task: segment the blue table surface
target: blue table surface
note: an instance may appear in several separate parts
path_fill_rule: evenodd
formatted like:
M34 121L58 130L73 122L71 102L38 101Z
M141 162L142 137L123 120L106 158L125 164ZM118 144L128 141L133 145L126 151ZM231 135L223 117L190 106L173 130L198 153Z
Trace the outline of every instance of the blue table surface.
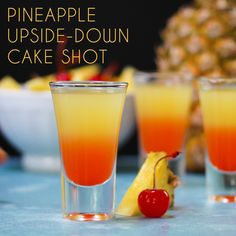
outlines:
M23 171L19 166L19 162L10 161L8 164L0 167L0 235L15 235L19 236L36 235L48 236L53 235L81 236L86 235L96 236L97 235L130 235L142 235L155 236L160 235L167 236L172 235L176 236L191 235L191 236L198 235L222 235L227 236L236 235L236 204L216 204L210 203L206 200L205 185L205 180L203 175L187 175L182 180L182 185L176 190L176 205L174 210L170 210L164 218L158 219L148 219L143 217L123 218L118 217L108 221L102 222L76 222L63 219L61 215L60 188L60 179L59 174L42 174ZM116 199L118 204L135 176L135 172L123 173L118 172L117 179L117 191Z

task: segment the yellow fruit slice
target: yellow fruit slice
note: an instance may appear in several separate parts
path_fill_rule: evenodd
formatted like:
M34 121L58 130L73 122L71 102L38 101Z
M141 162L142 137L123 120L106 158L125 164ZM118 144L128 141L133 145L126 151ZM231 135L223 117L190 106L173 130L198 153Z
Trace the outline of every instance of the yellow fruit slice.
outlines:
M44 80L44 79L40 77L35 77L37 78L34 78L28 81L25 85L27 89L34 91L48 91L50 88L47 80Z
M45 81L47 83L56 81L56 74L50 74L43 77L43 78Z
M95 64L96 65L88 65L80 67L75 69L71 69L69 72L71 76L71 80L74 81L84 81L88 80L92 77L100 73L101 69L99 65Z
M128 82L129 86L128 87L128 93L133 93L134 89L134 80L133 76L134 78L135 69L133 67L129 66L128 66L124 68L121 73L117 80L120 82Z
M174 199L174 189L176 186L176 176L170 171L168 167L168 163L167 159L162 159L155 168L155 164L163 157L166 156L166 152L156 152L158 153L150 152L148 156L136 177L124 196L121 202L116 211L116 215L131 216L136 216L141 214L138 205L138 196L140 192L146 189L153 189L154 179L154 169L155 169L156 188L165 189L169 193L171 205L173 205Z
M9 75L4 77L3 77L1 81L0 82L0 88L3 89L18 90L21 88L21 85L15 80L10 76Z
M150 153L145 161L136 177L124 196L119 206L116 211L116 214L121 215L128 216L132 216L139 215L140 213L137 200L138 198L139 193L145 189L148 189L153 188L154 174L153 176L154 171L154 167L158 160L166 155L166 153L162 152L158 153ZM159 164L156 169L158 169L163 166L167 168L167 162L166 160L162 160Z

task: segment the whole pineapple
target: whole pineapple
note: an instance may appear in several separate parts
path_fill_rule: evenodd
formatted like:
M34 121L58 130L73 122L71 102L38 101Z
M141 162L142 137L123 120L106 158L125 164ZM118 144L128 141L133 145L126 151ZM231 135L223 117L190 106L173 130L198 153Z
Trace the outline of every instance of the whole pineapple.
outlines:
M165 29L162 34L163 44L156 49L157 59L156 61L159 71L171 71L189 73L196 77L203 76L207 76L211 77L218 76L225 76L231 77L236 76L236 0L195 0L193 5L181 8L175 15L170 18ZM202 169L204 165L204 139L202 134L201 115L198 103L198 99L195 95L192 107L192 122L188 136L186 147L187 161L189 169Z

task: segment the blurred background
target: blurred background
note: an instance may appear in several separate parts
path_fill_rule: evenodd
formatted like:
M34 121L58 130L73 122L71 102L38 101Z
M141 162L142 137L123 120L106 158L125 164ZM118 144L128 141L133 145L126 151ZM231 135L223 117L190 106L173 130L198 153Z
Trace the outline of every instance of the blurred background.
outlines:
M6 75L10 75L19 82L25 82L31 78L35 74L42 76L57 72L56 64L50 65L33 65L27 64L11 65L7 60L7 53L12 46L7 42L7 27L23 27L25 24L15 22L7 23L7 7L31 7L42 6L55 8L60 6L69 7L79 7L84 8L88 6L96 6L96 21L95 25L98 27L128 27L130 31L129 44L125 45L120 44L108 46L108 51L106 61L107 65L111 62L118 63L120 72L125 66L129 65L141 70L156 70L155 59L155 46L161 43L160 33L165 26L169 17L175 13L180 6L187 4L192 1L184 0L175 1L171 0L159 1L126 1L122 0L118 1L59 1L36 1L0 1L1 16L0 33L0 40L2 44L0 55L0 78ZM129 154L136 155L138 152L137 132L135 129L132 134L119 151L120 154ZM19 156L20 152L5 139L0 130L0 144L11 156ZM45 27L54 28L59 26L56 24L46 24L29 25L27 22L27 27ZM60 26L64 27L69 33L71 29L79 25L62 22ZM53 43L48 45L42 44L35 45L35 48L44 48L49 47L55 49L57 44ZM28 49L28 45L25 43L13 46L21 49ZM81 49L85 49L89 46L81 44ZM99 44L95 46L99 48Z

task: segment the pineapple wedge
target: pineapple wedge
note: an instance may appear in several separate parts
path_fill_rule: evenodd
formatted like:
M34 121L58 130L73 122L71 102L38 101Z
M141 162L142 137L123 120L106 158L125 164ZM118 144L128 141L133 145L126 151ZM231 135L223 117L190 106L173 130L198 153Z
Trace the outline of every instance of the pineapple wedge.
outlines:
M50 90L49 84L47 80L45 80L41 77L36 77L34 78L25 83L26 88L32 91L36 91L40 92L42 91L46 91Z
M158 160L167 155L165 152L150 152L148 156L141 168L138 174L124 196L121 202L116 211L116 215L131 216L136 216L141 214L138 205L138 196L140 192L146 189L152 189L154 182L154 167ZM165 189L169 193L171 205L169 206L173 206L174 200L174 189L177 185L178 181L176 176L170 171L168 167L168 163L167 159L163 159L156 167L155 177L156 179L156 188Z
M16 80L11 77L12 76L6 75L8 76L3 77L1 81L0 82L0 90L1 88L4 89L14 90L18 90L22 87L21 86Z

